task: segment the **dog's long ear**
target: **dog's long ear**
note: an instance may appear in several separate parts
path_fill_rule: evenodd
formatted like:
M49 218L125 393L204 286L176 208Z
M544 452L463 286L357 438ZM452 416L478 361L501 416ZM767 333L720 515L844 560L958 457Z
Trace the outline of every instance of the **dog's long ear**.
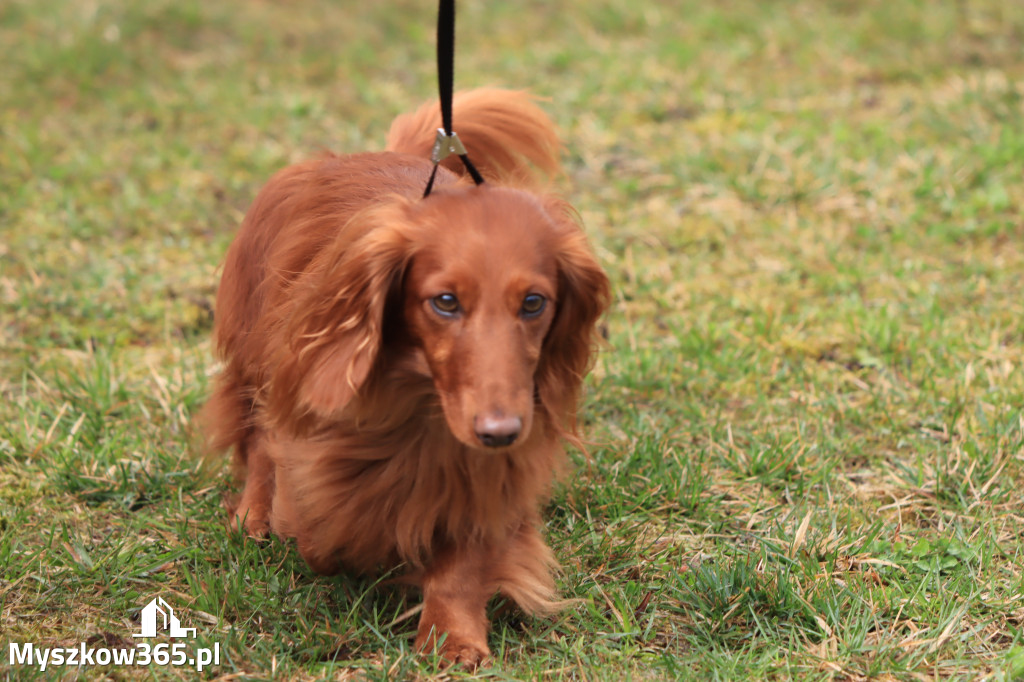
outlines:
M288 294L292 300L287 307L292 311L288 318L280 321L277 336L278 359L271 371L268 408L275 421L299 428L311 416L327 417L336 414L350 402L370 375L380 349L389 294L399 286L402 274L412 256L405 205L388 204L369 209L354 217L336 241L319 253L305 273L296 279Z
M597 344L597 322L609 305L611 293L609 280L593 255L570 207L559 201L551 201L548 206L549 214L560 226L560 243L556 251L558 259L558 287L555 318L545 340L537 375L537 383L542 405L548 411L561 434L575 441L577 401L583 378L590 368L591 358Z

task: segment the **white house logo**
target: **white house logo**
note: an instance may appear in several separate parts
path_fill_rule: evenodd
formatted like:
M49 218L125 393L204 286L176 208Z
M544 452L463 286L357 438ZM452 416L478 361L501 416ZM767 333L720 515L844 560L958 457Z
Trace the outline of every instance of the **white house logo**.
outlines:
M163 631L172 638L196 637L196 628L185 628L181 626L179 619L175 616L172 608L163 598L158 596L153 599L142 609L140 618L142 631L138 633L133 633L133 637L149 638L158 636L158 631Z
M220 642L214 642L212 647L198 647L193 643L179 640L196 638L198 629L183 627L173 608L160 596L151 600L140 612L141 632L131 633L134 638L156 638L164 635L164 641L152 644L146 641L127 648L92 647L92 642L79 642L77 646L61 647L41 647L32 642L11 642L8 647L8 663L10 667L21 666L33 667L41 672L57 667L137 667L162 666L185 667L201 672L209 666L220 665Z

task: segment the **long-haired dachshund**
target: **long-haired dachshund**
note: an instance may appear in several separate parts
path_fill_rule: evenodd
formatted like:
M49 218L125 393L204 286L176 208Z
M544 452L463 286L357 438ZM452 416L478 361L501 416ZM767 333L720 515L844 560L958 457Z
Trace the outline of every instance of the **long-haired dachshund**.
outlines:
M550 613L559 607L551 573L557 564L539 532L540 509L565 458L562 441L577 443L576 403L595 343L595 324L609 303L609 285L567 203L533 188L530 169L557 174L559 146L552 123L525 93L486 88L457 95L454 106L460 137L487 182L474 187L452 157L439 168L432 194L421 198L432 168L429 158L439 114L435 104L394 120L385 152L327 156L283 169L260 191L226 256L216 303L215 341L225 365L202 417L211 450L231 449L245 485L232 514L247 533L294 537L302 557L319 573L371 573L404 565L425 595L415 646L439 651L448 660L474 666L488 656L486 606L493 594L504 594L529 613Z

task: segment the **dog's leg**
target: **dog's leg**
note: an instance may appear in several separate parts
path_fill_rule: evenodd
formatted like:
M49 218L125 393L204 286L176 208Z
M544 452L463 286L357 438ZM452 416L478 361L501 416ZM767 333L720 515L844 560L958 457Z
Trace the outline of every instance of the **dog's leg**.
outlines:
M275 464L267 452L265 439L260 431L255 431L246 439L246 472L244 488L234 513L235 522L252 537L263 537L269 534L270 527L270 515L275 483Z
M488 581L494 590L511 599L528 613L535 615L546 615L556 612L568 603L558 598L552 574L558 565L553 554L534 523L525 521L489 565Z
M448 661L474 669L491 655L487 645L488 622L486 616L486 606L490 596L484 578L488 554L485 547L447 548L439 553L423 577L424 604L415 645L421 651L428 652L435 650Z

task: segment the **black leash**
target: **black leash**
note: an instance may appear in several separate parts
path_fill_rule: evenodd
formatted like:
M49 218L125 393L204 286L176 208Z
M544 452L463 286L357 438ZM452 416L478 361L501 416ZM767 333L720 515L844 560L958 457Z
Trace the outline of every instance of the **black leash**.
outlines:
M440 162L452 153L457 154L461 159L467 171L477 185L483 184L484 179L470 161L465 148L452 128L452 108L454 73L455 25L455 0L440 0L437 30L437 55L438 79L443 128L438 129L431 156L434 166L423 196L427 197L431 192Z

